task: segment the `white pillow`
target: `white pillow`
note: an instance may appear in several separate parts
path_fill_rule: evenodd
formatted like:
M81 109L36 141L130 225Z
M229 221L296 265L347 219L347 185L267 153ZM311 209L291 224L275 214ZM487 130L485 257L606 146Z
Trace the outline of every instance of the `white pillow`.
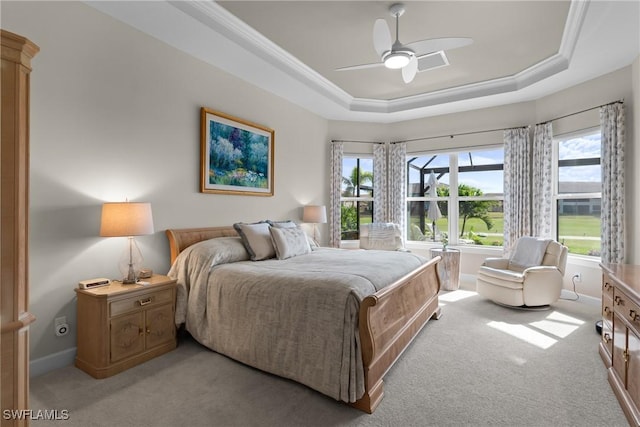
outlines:
M270 227L269 230L275 250L277 258L281 260L310 253L311 249L307 239L306 233L301 229L297 227L295 228Z
M266 220L272 227L279 228L300 228L296 223L290 220L282 221L276 221ZM305 235L310 246L312 250L318 247L318 243L310 236L305 232Z
M273 258L276 254L269 230L270 227L268 223L264 222L251 224L237 223L233 225L240 236L245 247L250 256L251 260L256 261Z

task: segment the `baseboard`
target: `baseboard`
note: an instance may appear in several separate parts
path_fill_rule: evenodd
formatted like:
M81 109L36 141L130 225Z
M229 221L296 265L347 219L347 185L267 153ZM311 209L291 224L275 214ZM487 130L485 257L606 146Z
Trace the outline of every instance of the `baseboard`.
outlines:
M35 377L73 364L76 356L76 347L65 350L40 358L31 360L29 366L29 377Z

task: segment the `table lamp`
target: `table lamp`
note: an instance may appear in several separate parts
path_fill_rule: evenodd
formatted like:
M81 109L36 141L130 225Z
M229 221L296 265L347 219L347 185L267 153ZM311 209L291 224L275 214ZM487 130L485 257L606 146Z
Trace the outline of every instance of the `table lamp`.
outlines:
M309 205L303 207L303 222L310 223L314 224L313 236L313 240L317 243L317 228L316 224L321 223L327 223L326 207L323 205Z
M141 252L137 245L133 236L152 234L154 231L151 207L150 203L142 203L123 202L119 203L104 203L102 209L100 236L107 237L128 237L128 245L120 259L118 265L123 278L122 284L132 284L137 283L139 273L143 260Z

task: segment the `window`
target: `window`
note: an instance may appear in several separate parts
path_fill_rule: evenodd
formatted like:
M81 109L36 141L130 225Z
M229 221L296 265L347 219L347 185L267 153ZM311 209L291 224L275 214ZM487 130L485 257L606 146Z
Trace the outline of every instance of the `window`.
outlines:
M601 224L600 216L601 204L601 138L599 129L592 129L588 131L555 139L555 173L554 198L556 206L556 216L554 220L557 240L569 247L569 253L593 256L600 256L601 240L600 236Z
M341 191L341 240L358 240L360 225L373 222L373 158L351 157L344 156L343 159L342 169L343 173Z
M504 151L502 147L460 152L413 155L407 157L408 178L407 195L407 239L411 241L425 241L440 242L447 241L452 244L466 244L503 246L503 177ZM450 187L458 188L452 193Z

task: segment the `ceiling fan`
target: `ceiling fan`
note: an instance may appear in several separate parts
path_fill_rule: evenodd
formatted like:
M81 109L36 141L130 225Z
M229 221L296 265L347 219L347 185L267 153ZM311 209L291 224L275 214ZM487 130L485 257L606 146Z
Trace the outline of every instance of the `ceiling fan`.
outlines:
M344 71L383 66L390 69L401 69L404 82L409 83L413 80L419 68L419 59L433 53L462 47L473 43L472 38L439 38L422 40L406 44L402 44L399 40L399 17L403 15L405 11L404 3L394 3L389 8L390 13L396 20L396 40L392 43L390 30L385 20L380 18L375 21L373 32L373 45L380 58L380 62L339 68L336 71Z

